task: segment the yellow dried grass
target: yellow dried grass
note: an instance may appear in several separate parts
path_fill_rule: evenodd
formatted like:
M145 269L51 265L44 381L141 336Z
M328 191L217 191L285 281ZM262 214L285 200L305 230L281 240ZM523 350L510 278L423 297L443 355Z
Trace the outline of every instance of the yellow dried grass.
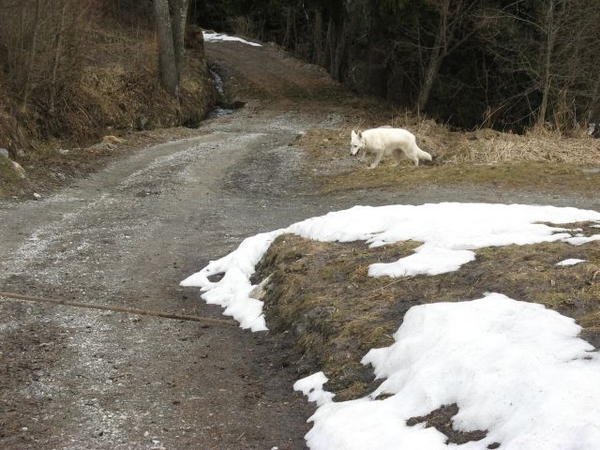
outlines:
M401 126L414 133L421 148L435 155L437 165L461 164L468 163L478 165L523 162L547 162L577 164L600 164L600 141L590 138L585 135L578 137L566 137L557 132L548 131L540 132L530 132L524 135L519 135L486 129L469 132L452 131L446 126L437 124L432 120L419 121L407 118L406 120L391 119L388 124L375 120L362 122L361 129L384 125ZM341 129L319 129L309 130L297 143L317 158L326 159L342 155L349 149L350 127Z

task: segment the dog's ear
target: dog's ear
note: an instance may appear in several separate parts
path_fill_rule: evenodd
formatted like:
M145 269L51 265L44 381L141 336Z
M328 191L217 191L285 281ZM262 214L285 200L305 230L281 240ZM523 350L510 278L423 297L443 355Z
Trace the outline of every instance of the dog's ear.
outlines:
M358 134L357 135L359 139L362 139L362 131L358 131Z
M353 131L352 129L351 133L351 137L355 137L357 135L354 129Z

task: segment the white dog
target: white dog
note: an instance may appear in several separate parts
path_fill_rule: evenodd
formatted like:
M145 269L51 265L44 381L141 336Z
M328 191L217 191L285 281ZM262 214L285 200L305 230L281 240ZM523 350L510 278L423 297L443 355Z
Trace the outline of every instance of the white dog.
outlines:
M356 132L352 129L351 136L351 155L356 155L359 151L363 150L365 154L370 153L375 155L375 159L369 167L373 169L379 164L383 156L393 155L397 161L396 165L401 160L402 154L417 166L420 160L432 161L432 155L422 150L417 146L415 136L410 132L404 129L387 127L380 128L371 129Z

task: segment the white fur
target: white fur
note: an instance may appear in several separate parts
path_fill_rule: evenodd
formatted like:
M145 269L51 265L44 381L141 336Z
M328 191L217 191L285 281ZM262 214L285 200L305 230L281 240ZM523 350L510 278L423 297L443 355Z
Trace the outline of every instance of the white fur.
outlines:
M351 135L351 154L355 155L361 151L375 155L375 159L369 167L374 169L379 164L383 156L388 156L392 155L396 158L397 162L401 160L402 155L414 162L415 166L418 166L420 160L432 161L432 155L422 150L417 146L415 136L410 132L402 128L380 127L382 128L369 129L362 132L352 130Z

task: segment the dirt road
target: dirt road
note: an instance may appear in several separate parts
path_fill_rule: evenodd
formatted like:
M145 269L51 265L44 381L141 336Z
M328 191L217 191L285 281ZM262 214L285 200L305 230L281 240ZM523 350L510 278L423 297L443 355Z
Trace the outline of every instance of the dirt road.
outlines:
M312 127L341 127L356 119L351 111L346 115L334 103L310 103L313 93L337 89L319 70L288 58L273 47L254 48L237 43L206 44L208 53L221 69L231 95L247 102L246 107L233 114L205 121L194 138L146 148L111 163L104 169L42 200L0 204L0 290L74 301L173 312L224 319L219 308L205 305L196 290L180 288L178 282L236 247L246 236L282 227L299 220L361 203L375 204L450 200L520 200L510 195L475 190L459 193L434 188L421 190L417 196L410 193L391 195L377 191L322 197L314 195L310 180L301 169L304 156L292 143L298 134ZM4 299L0 300L0 449L302 449L312 407L291 389L296 376L287 365L285 352L275 348L268 333L252 334L229 324L219 325ZM572 199L529 197L525 201L573 205Z
M0 205L1 290L46 297L221 318L220 308L205 306L196 290L180 288L177 283L207 263L233 249L243 237L328 211L338 205L298 194L299 182L294 182L299 154L287 145L306 127L314 125L320 116L266 109L253 102L238 114L207 121L198 131L198 137L148 148L110 164L107 168L43 200ZM292 387L295 375L282 367L284 356L274 353L267 333L252 334L232 325L215 326L183 321L2 299L0 306L0 449L301 449L310 409Z
M179 282L209 261L234 249L244 237L355 203L355 198L320 198L310 195L310 183L299 176L300 152L290 145L298 134L311 126L339 125L343 118L316 107L297 107L297 101L320 89L337 89L319 70L288 58L273 47L254 48L235 43L206 45L218 61L231 91L249 103L233 115L207 120L198 130L197 137L143 149L109 164L106 168L39 201L0 204L0 290L42 297L221 318L221 309L205 305L196 290L178 287ZM205 325L201 323L4 299L0 301L0 449L302 449L311 408L291 387L297 376L285 367L285 354L274 349L268 333L252 334L232 325ZM242 77L233 67L243 61L255 68Z

